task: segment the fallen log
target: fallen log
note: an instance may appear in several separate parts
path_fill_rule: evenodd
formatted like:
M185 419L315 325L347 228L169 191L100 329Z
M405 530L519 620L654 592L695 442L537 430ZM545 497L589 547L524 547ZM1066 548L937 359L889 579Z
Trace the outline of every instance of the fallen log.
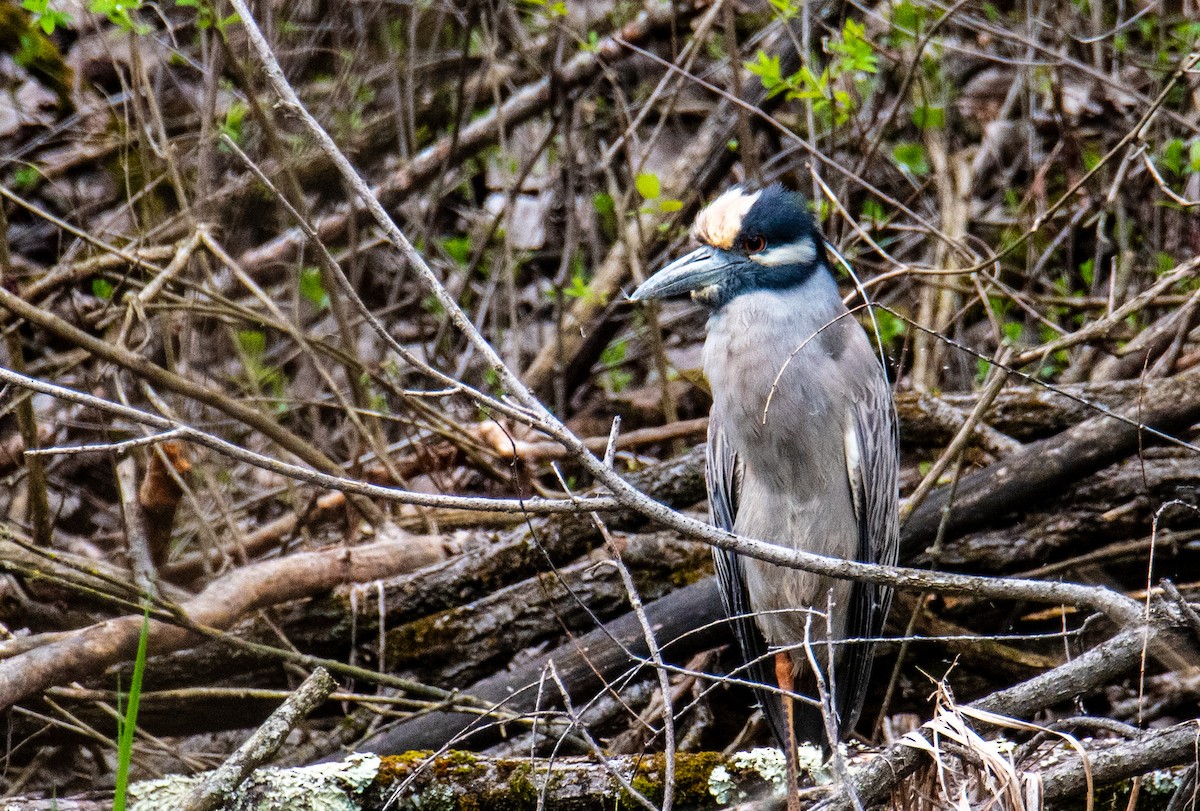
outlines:
M509 672L498 673L466 687L471 694L515 712L559 706L562 699L545 675L552 664L575 703L609 688L611 684L650 655L638 618L631 612L587 634L567 642L562 647ZM674 592L645 606L646 616L655 632L666 662L683 664L696 653L724 643L729 638L715 581L710 578ZM468 740L477 748L503 731L489 721L480 722L479 716L448 712L434 712L403 721L364 742L357 748L370 752L399 752L416 749L439 749L452 740L457 746Z
M1144 425L1168 434L1186 429L1200 419L1200 372L1188 373L1146 384L1143 397L1121 411L1125 421L1105 415L1095 416L1055 436L1034 443L988 467L963 477L954 487L944 486L935 491L911 514L901 530L902 558L908 558L933 540L944 523L945 538L953 538L992 521L1011 510L1037 504L1075 482L1134 453L1140 446L1154 441L1153 435L1137 426Z

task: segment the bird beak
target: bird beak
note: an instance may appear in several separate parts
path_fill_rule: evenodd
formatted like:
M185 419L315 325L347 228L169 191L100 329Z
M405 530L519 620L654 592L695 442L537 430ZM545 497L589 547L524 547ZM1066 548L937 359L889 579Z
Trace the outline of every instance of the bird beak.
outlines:
M697 293L725 281L735 260L723 251L705 245L676 260L657 272L636 289L630 298L635 301L663 299L688 293Z

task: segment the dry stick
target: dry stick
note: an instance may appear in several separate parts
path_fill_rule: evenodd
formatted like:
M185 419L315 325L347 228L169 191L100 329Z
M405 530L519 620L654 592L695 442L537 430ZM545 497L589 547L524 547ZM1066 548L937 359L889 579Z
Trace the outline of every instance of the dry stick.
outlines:
M617 501L664 525L717 547L768 562L841 579L859 580L913 590L926 589L946 593L1088 606L1107 615L1120 626L1141 621L1141 604L1109 589L1069 583L1036 581L939 573L832 558L791 549L729 533L683 515L667 506L654 502L596 460L603 479L620 492ZM464 498L424 495L361 483L311 471L254 454L197 430L163 418L26 377L0 367L0 380L95 407L164 429L179 431L180 437L257 466L334 489L430 506L450 506L479 509L560 512L613 509L619 504L606 498L550 500ZM1200 383L1200 373L1196 373L1191 383ZM1200 410L1200 403L1188 402L1193 407ZM585 460L593 458L584 448ZM920 540L922 535L905 533ZM940 521L940 509L934 514Z
M32 301L58 289L95 275L127 266L160 273L162 269L153 263L169 260L174 257L184 242L177 245L148 246L124 255L105 253L53 268L21 289L22 298Z
M1104 358L1094 366L1089 377L1092 382L1101 382L1127 378L1131 376L1139 376L1147 362L1165 352L1177 339L1180 334L1187 335L1200 298L1200 290L1193 292L1182 306L1171 310L1161 318L1146 327L1112 356Z
M1200 758L1196 759L1188 769L1180 781L1165 810L1166 811L1184 811L1190 805L1191 809L1196 809L1197 799L1197 771L1200 766ZM1200 743L1195 749L1200 750Z
M552 678L560 692L565 710L572 723L586 742L596 758L610 774L630 795L637 803L650 811L660 811L657 807L636 788L632 784L627 777L614 767L609 759L590 734L572 705L570 694L558 673L552 660L548 666Z
M78 583L86 584L99 592L126 596L129 605L136 605L139 593L135 585L129 583L128 571L110 564L61 551L39 547L25 541L11 532L7 526L0 525L0 560L5 564L15 564L27 566L35 572L49 563L61 570L74 573L68 576ZM191 596L190 592L168 585L161 589L171 599L185 599ZM15 642L16 638L0 643L0 652Z
M850 780L841 744L842 732L839 728L839 718L835 709L836 694L838 689L835 678L835 655L830 622L834 609L833 590L827 593L827 604L825 612L806 611L803 647L816 687L823 724L830 747L829 762L838 781L844 788L854 805L855 811L863 811L862 805ZM811 631L814 614L820 617L825 624L824 645L826 660L824 668L819 664L812 643ZM793 741L785 749L785 757L793 758L795 745ZM789 763L789 772L794 778L796 765ZM789 796L795 785L789 785L787 789ZM850 702L855 702L854 697L849 697Z
M182 804L182 811L211 811L232 800L233 793L258 766L270 759L284 742L288 734L306 717L326 700L338 685L325 668L317 668L285 702L219 767L191 792Z
M0 186L0 197L6 198L40 218L53 224L60 229L99 249L123 259L132 266L137 267L145 266L144 261L136 255L106 242L74 226L33 203L22 198L3 186Z
M390 465L390 457L378 432L370 429L358 411L364 407L365 400L353 369L348 364L343 364L343 372L347 381L355 381L351 384L354 403L348 401L341 388L334 379L333 374L322 361L311 341L297 325L285 315L276 302L251 278L239 267L237 263L210 234L204 233L204 243L209 252L228 268L229 272L273 315L285 334L289 335L307 356L314 369L334 397L349 421L362 437L366 438L379 459L393 472ZM354 357L350 351L349 330L344 318L345 302L338 298L337 311L343 315L335 315L342 340L341 347L345 358ZM323 257L329 254L319 252ZM291 209L298 218L298 213Z
M616 439L615 450L622 451L650 444L664 443L705 434L708 428L708 416L624 432ZM506 437L504 441L491 441L491 448L501 459L518 459L525 462L535 462L561 459L568 455L568 451L558 442L511 440ZM586 437L583 442L592 452L603 452L608 447L609 437Z
M47 476L43 459L27 454L22 459L27 471L27 488L29 503L29 511L35 543L46 548L51 546L53 528L50 513ZM32 397L22 397L16 403L15 408L19 432L24 451L35 451L39 445L37 417L33 407ZM15 289L16 278L11 265L8 240L8 223L3 204L0 202L0 287L12 284ZM24 347L20 333L14 329L4 330L4 341L9 363L18 373L25 373Z
M674 717L669 676L652 627L646 616L643 603L632 576L620 555L619 549L597 513L592 513L592 518L611 552L614 563L619 571L633 611L641 626L658 679L664 702L663 720L665 744L665 766L664 770L662 811L670 811L673 801L675 786L676 747Z
M935 425L952 438L963 428L970 416L970 412L966 413L961 409L940 397L925 393L912 392L905 404L910 410L909 415L911 420L918 414L927 421L926 428L930 424ZM1024 444L981 420L982 412L969 438L981 449L998 460L1020 450Z
M1110 331L1123 323L1128 316L1140 311L1158 296L1176 284L1191 279L1200 271L1200 255L1179 265L1156 281L1153 285L1110 312L1104 317L1090 323L1076 331L1017 355L1013 360L1014 365L1022 365L1040 360L1058 351L1098 338L1106 337Z
M125 528L127 550L130 558L134 581L140 591L153 598L158 598L157 576L154 558L150 546L145 518L138 496L138 491L136 459L131 455L116 463L116 477Z
M608 690L609 685L651 664L642 625L631 611L512 670L492 674L467 688L472 695L499 702L518 712L544 711L539 692L532 692L544 681L548 666L552 663L573 697ZM672 592L645 606L646 616L654 630L664 659L672 665L682 665L697 653L725 643L727 636L715 579L709 578ZM487 733L460 713L445 712L410 718L374 736L358 746L360 751L389 752L436 748L467 733L498 734L494 728ZM484 743L474 737L473 746Z
M643 603L632 576L622 558L618 547L598 513L593 512L590 516L609 549L620 575L633 611L642 629L651 660L654 664L664 705L665 766L662 811L671 811L674 797L676 745L674 711L670 689L670 681L661 652L652 627L646 615ZM613 420L603 461L606 466L612 468L621 421L618 415ZM564 700L569 700L569 695L564 695Z

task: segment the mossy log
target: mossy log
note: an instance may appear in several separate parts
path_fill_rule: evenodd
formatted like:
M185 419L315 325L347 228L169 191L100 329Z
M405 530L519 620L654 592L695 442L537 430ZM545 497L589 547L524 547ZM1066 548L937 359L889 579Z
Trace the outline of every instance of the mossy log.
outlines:
M343 761L308 767L257 770L238 791L231 809L266 808L336 808L363 811L418 809L426 811L515 811L540 807L576 811L634 806L634 800L626 784L653 802L661 801L665 761L663 755L611 757L605 764L593 758L482 758L457 750L437 755L424 750L394 756L352 755ZM675 807L691 809L717 808L732 800L781 792L783 784L783 760L778 750L758 750L729 756L708 752L676 755ZM204 775L171 777L137 783L130 787L131 811L173 808ZM52 799L14 798L5 806L30 811L95 811L112 808L111 795Z
M1002 390L982 416L983 423L1019 441L1030 441L1053 435L1096 415L1094 404L1112 410L1124 408L1146 391L1147 381L1124 380L1104 383L1072 384L1057 387L1063 394L1042 386L1030 385L1011 386ZM901 442L910 447L931 447L946 444L958 428L937 415L946 413L932 404L936 401L959 412L963 418L973 409L979 398L978 392L946 392L936 396L928 393L900 392L895 399L900 425Z
M354 754L341 761L305 767L257 769L235 792L230 810L257 808L334 808L358 811L535 811L589 811L639 807L630 787L656 807L663 800L664 754L615 756L603 762L594 757L526 758L487 758L460 751L414 751L392 756ZM678 753L675 759L674 807L698 811L753 803L754 807L781 808L786 784L784 758L777 749L759 749L727 755L712 752ZM1130 795L1129 777L1148 774L1138 785L1139 807L1163 808L1181 784L1181 773L1169 768L1189 761L1194 730L1181 727L1150 734L1142 742L1084 741L1092 766L1092 798L1099 808ZM946 751L939 765L929 761L926 769L902 781L891 781L889 808L931 807L911 800L918 795L925 801L949 799L940 793L939 779L970 780L980 761L972 756L962 759ZM1058 807L1083 807L1087 785L1073 749L1063 748L1065 759L1052 756L1019 771L1044 779L1045 799ZM174 808L206 774L141 781L129 787L131 811ZM112 794L94 793L85 796L58 798L9 798L3 807L31 811L106 811L112 807ZM813 808L823 800L844 798L845 793L822 772L816 787L811 773L800 774L800 808ZM860 749L851 752L847 762L853 770L876 756L874 750ZM1002 799L977 782L969 792L982 802Z

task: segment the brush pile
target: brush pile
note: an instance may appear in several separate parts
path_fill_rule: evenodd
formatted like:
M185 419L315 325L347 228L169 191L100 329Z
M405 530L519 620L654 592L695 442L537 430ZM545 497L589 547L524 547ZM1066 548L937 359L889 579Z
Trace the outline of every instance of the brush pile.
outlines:
M803 191L859 282L841 277L887 361L900 416L905 500L901 582L857 736L835 769L813 761L803 806L1034 809L1053 803L1132 802L1153 792L1174 809L1194 807L1200 660L1200 10L1180 3L803 3L798 0L332 3L0 1L0 571L0 701L7 722L0 794L22 808L109 808L126 800L157 808L245 807L276 790L263 764L286 768L311 793L323 779L365 809L399 798L414 807L767 807L780 801L769 733L734 668L706 544L656 523L653 502L704 519L703 446L709 400L700 365L704 315L688 302L633 309L623 294L685 246L695 211L731 183L784 182ZM285 720L255 754L235 754L233 790L195 777L224 763L275 710ZM284 701L319 668L334 678L300 709ZM617 475L645 497L610 486Z

